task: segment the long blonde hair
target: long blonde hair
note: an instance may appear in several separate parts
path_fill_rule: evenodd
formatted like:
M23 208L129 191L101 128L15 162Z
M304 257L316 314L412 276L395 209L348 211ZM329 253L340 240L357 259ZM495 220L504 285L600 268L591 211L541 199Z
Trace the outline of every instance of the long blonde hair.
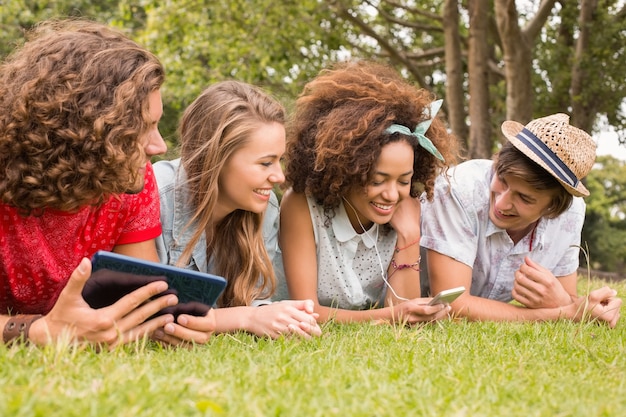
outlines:
M186 109L180 122L181 161L188 178L186 185L194 212L190 224L197 224L197 228L178 262L183 265L187 263L195 246L204 233L207 243L207 259L213 259L217 274L226 277L228 282L226 289L218 303L221 307L248 305L255 299L272 295L276 286L274 273L264 244L262 232L263 214L242 210L235 210L217 224L212 225L210 220L219 196L219 177L225 165L236 152L248 143L251 135L261 124L275 122L285 124L285 111L281 104L259 89L251 85L235 81L225 81L210 86Z

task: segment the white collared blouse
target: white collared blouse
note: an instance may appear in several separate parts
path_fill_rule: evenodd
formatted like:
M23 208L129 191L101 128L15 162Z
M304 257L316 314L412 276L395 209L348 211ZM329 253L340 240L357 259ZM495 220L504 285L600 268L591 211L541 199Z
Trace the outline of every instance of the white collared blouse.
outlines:
M383 306L386 288L382 273L386 274L388 265L391 261L397 238L396 232L375 224L364 233L358 234L351 225L343 204L338 207L334 216L331 220L330 226L326 226L326 217L323 207L316 204L313 198L306 197L313 225L317 254L317 284L318 300L321 305L343 309L360 310ZM276 256L275 267L279 281L279 298L287 298L286 294L281 261Z

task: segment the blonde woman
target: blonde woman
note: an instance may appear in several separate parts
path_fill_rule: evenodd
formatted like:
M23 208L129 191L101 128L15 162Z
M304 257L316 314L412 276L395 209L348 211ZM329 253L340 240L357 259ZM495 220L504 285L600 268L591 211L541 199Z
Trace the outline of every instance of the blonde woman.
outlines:
M277 337L284 334L295 334L305 337L320 334L311 300L275 302L266 301L275 291L275 278L263 233L264 214L267 210L266 236L271 254L275 245L269 237L277 235L273 224L279 212L272 187L285 181L280 162L285 149L284 109L278 102L256 87L238 81L224 81L209 87L186 109L180 124L181 157L173 161L162 161L155 164L155 172L160 192L163 236L156 242L161 262L224 276L228 282L225 292L218 301L218 308L211 311L207 317L179 316L177 323L167 325L159 338L173 344L181 340L206 341L213 331L219 333L243 330L259 336Z

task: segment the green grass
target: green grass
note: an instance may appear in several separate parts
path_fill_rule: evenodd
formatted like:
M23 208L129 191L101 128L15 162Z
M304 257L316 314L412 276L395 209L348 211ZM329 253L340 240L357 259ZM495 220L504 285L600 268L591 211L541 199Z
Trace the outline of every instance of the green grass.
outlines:
M626 323L623 317L614 330L591 323L554 322L546 323L471 323L460 320L410 328L368 324L340 325L327 323L322 337L307 341L293 338L274 340L258 339L246 334L215 336L209 344L188 349L164 349L149 341L126 346L112 352L98 353L92 348L53 346L42 348L28 346L0 347L0 416L405 416L626 416ZM626 297L626 283L610 284ZM599 281L591 281L592 289L603 284ZM588 283L581 281L581 291L586 290Z

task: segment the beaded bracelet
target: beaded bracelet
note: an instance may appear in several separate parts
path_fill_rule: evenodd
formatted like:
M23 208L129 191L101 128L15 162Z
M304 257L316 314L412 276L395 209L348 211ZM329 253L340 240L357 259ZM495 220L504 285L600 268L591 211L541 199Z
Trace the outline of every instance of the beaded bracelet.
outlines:
M401 248L400 249L397 245L395 248L395 253L399 253L399 252L408 248L420 242L420 238L419 238L414 241L411 242L405 246ZM419 264L419 259L418 262Z
M421 255L416 262L412 264L397 264L394 257L393 259L392 257L391 264L392 268L395 270L400 270L409 268L416 271L420 271L419 266L421 259Z

